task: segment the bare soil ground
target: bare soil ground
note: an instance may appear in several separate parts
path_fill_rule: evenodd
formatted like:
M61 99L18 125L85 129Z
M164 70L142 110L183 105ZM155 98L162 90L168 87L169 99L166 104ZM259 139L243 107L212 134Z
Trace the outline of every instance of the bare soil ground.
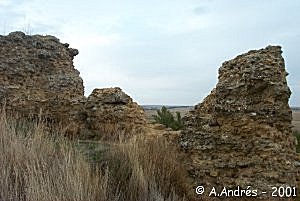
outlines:
M300 133L300 110L293 110L293 118L292 125L295 127L292 129L299 131ZM175 114L178 110L180 112L182 117L190 111L194 107L185 107L181 108L179 107L177 108L169 109L171 112ZM145 110L147 118L151 121L153 120L152 115L157 115L156 110L152 109L154 110L150 109L152 110Z

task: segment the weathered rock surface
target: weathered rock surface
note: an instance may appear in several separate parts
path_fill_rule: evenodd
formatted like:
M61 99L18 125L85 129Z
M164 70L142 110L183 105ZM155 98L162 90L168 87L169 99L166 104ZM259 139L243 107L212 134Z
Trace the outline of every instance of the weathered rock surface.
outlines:
M58 121L63 120L72 121L75 116L74 111L79 109L80 102L84 100L84 91L83 82L79 75L79 72L73 67L73 57L78 54L78 50L67 47L70 45L60 43L58 39L52 36L28 36L21 32L13 32L6 36L0 36L0 104L6 103L5 109L20 112L27 115L37 115L41 112L46 115L54 121Z
M145 116L142 109L127 95L118 88L106 89L95 89L87 99L84 95L84 89L83 82L73 64L73 58L78 54L78 50L69 48L69 44L63 44L56 38L52 36L43 36L39 35L29 36L21 32L13 32L6 36L0 36L0 107L4 105L7 111L17 112L25 116L36 116L41 113L49 122L61 124L66 130L67 135L79 135L84 138L92 136L105 134L106 130L114 131L118 126L118 130L125 128L129 132L142 126L145 121Z
M118 133L120 130L124 132L141 132L146 123L146 119L145 114L143 108L136 103L126 94L125 94L119 87L112 88L94 89L90 96L87 99L85 106L85 110L87 118L86 123L89 129L92 130L95 136L108 135L106 137L110 138L114 136L108 136Z
M193 181L193 187L202 184L208 187L215 187L220 189L224 187L231 188L252 186L253 189L270 192L272 186L278 186L287 185L296 186L295 151L295 140L291 128L292 113L288 101L291 93L286 80L287 73L285 69L284 60L281 54L281 46L269 46L264 49L250 51L222 64L219 70L219 80L217 86L203 102L195 107L184 119L186 128L182 133L180 139L180 145L188 154L188 171Z

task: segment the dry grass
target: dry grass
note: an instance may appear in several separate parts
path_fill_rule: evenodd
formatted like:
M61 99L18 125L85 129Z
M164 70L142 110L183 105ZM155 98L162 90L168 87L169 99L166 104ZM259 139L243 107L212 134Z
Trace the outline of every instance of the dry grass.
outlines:
M93 136L89 136L88 135L89 139L93 139L99 141L111 141L109 142L115 141L115 142L120 140L120 138L123 139L121 140L130 138L135 135L139 135L143 133L144 131L142 127L141 126L137 126L133 123L126 123L126 125L123 121L123 123L99 123L98 125L94 125L92 129L96 131L97 134ZM80 137L84 139L85 136Z
M107 153L102 156L101 165L92 167L83 155L75 148L74 144L66 140L55 135L45 135L44 127L40 124L16 121L12 118L8 118L0 112L0 201L115 201L175 201L184 200L184 192L185 188L182 184L185 177L180 165L177 161L178 156L174 148L164 141L160 140L149 142L142 140L133 140L129 142L123 142L115 143Z
M107 160L107 166L110 171L110 176L112 185L119 194L121 200L135 201L138 200L161 201L166 200L170 201L183 200L188 187L184 185L186 183L185 179L187 178L182 166L178 161L180 157L177 152L176 149L162 138L158 138L147 141L143 139L133 139L128 142L122 143L121 142L116 146L114 146L106 156L111 160Z
M3 201L51 201L67 201L106 200L107 180L107 176L104 176L96 171L92 171L89 164L85 160L68 142L50 137L44 135L43 128L41 125L24 122L17 122L12 119L7 118L2 113L0 123L0 192L0 200Z

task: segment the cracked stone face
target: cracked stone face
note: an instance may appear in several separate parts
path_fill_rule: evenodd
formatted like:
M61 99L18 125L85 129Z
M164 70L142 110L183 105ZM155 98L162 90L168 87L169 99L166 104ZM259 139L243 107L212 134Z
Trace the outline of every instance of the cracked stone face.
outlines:
M7 110L17 111L23 114L30 115L38 115L42 109L42 114L46 114L56 121L62 120L71 121L75 120L69 112L79 109L73 101L78 102L84 98L84 89L83 82L78 72L73 65L74 49L68 48L64 44L60 43L58 39L52 36L42 36L38 35L32 36L28 36L21 32L13 32L6 36L0 36L0 81L1 85L0 96L0 101L2 105L5 100ZM72 99L72 103L69 101Z
M65 127L67 135L79 135L84 138L88 138L96 135L101 136L103 132L107 132L108 126L114 133L116 125L122 129L126 127L128 132L134 129L143 127L146 121L143 109L119 88L95 89L87 99L84 95L84 90L83 81L79 75L79 71L74 68L73 59L79 52L75 49L69 48L69 43L62 44L55 36L44 36L38 35L30 36L20 32L13 32L6 36L0 36L0 103L1 109L4 104L7 111L16 112L26 116L38 116L41 110L44 117L51 122L61 123Z
M269 46L263 49L250 51L222 64L219 70L218 83L209 96L205 98L203 102L196 106L184 119L186 127L181 134L180 143L182 150L186 152L187 156L188 171L191 176L193 187L202 184L208 186L234 188L238 186L245 187L249 185L263 191L268 191L271 186L296 185L296 169L294 161L296 156L295 141L291 128L292 113L288 103L291 93L286 80L287 75L280 46Z

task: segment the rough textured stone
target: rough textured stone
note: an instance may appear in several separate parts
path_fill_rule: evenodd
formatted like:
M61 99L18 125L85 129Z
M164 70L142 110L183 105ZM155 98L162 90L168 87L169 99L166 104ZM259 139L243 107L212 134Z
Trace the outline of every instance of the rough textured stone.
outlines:
M68 43L63 44L56 38L52 36L43 36L39 35L29 36L21 32L13 32L6 36L0 36L0 106L5 105L7 111L17 112L25 116L37 116L42 112L43 116L52 123L61 124L66 131L67 135L78 136L85 138L104 135L109 131L119 131L126 128L126 132L130 132L139 128L145 123L145 116L142 108L132 101L133 100L119 88L103 89L95 89L87 99L84 95L84 89L83 82L73 64L73 59L79 52L75 49L70 48Z
M94 135L99 136L99 134L105 133L109 135L116 133L116 129L121 130L126 132L131 131L140 132L145 125L146 121L144 110L137 103L133 102L131 98L120 89L119 87L114 88L94 89L90 96L87 99L85 106L85 110L87 118L86 122L89 129L92 130Z
M208 187L215 187L221 189L222 187L235 188L239 186L245 188L249 186L260 191L270 191L272 186L279 186L283 185L296 186L296 171L294 163L296 154L295 149L295 140L291 128L292 113L288 101L291 93L286 80L287 73L285 69L284 60L281 54L281 46L269 46L264 49L250 51L222 64L219 70L219 80L217 86L203 102L195 107L184 119L186 128L182 132L180 139L180 145L186 152L188 156L188 171L193 181L193 187L202 184Z
M52 36L42 36L38 35L32 36L28 36L21 32L13 32L6 36L0 36L0 104L6 103L6 109L20 112L27 115L37 115L41 112L54 121L67 120L72 121L75 117L74 111L80 109L80 102L84 101L84 91L83 82L79 75L79 72L73 67L73 57L78 54L78 50L72 49L63 44L56 38Z

